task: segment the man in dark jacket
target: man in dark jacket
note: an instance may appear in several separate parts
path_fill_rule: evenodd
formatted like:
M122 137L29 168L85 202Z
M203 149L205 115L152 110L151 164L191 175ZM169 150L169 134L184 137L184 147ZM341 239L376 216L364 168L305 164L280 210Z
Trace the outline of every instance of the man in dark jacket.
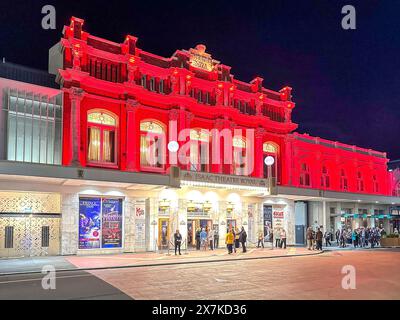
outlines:
M243 253L245 253L247 251L246 248L247 234L243 226L242 226L239 238L239 241L242 245Z
M181 248L182 236L179 231L180 230L176 230L176 233L174 235L175 254L176 256L177 254L177 248L179 252L179 255L181 255Z
M200 234L201 230L199 227L196 231L195 237L196 243L196 250L200 250Z
M319 227L316 233L316 245L317 245L316 249L318 250L322 250L323 236L323 234Z

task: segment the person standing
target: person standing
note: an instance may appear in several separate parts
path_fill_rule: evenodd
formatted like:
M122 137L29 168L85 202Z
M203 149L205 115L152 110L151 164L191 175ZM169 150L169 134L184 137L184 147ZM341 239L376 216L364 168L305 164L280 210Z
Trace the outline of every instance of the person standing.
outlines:
M202 230L200 233L200 238L201 248L206 251L207 249L207 233L203 227Z
M264 236L262 230L260 233L259 231L258 240L257 248L260 248L262 246L263 249L264 247Z
M337 246L339 246L340 234L340 229L338 229L335 234Z
M312 250L313 248L313 237L312 228L310 227L308 227L306 234L307 246L308 244L308 250Z
M240 245L240 232L238 228L236 226L234 236L235 236L234 247L234 251L236 254L237 249L239 249Z
M323 234L319 227L316 233L316 249L318 250L322 250L323 242L322 244L323 240Z
M219 232L217 227L214 231L214 248L216 248L216 250L219 246Z
M366 236L366 232L365 228L362 228L361 231L361 240L360 247L364 247L365 245Z
M276 248L280 247L280 240L281 242L280 234L280 230L278 229L276 229L274 233L275 235L275 246Z
M177 229L174 235L174 241L175 251L175 255L177 255L177 248L179 252L179 255L181 255L181 248L182 236L179 231L178 229Z
M281 243L280 242L281 249L283 246L283 249L286 249L286 232L284 228L282 228L280 233Z
M196 250L200 250L201 243L200 240L200 236L201 230L199 227L196 231L195 237L196 243Z
M211 228L208 233L208 239L209 245L211 250L214 250L214 230Z
M233 230L231 229L229 229L226 235L225 243L226 243L228 251L228 254L232 254L233 250L234 237Z
M242 246L242 251L244 254L247 250L246 248L247 234L243 226L242 226L239 238L239 240Z
M331 242L330 241L331 237L331 233L327 231L326 233L325 231L324 239L325 237L326 246L329 246L327 245L331 246Z

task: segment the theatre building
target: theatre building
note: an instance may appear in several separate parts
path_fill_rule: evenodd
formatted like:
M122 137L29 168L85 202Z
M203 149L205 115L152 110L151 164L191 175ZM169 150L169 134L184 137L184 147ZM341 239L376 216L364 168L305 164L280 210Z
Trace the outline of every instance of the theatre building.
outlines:
M244 226L248 234L249 246L254 245L260 232L267 236L271 230L286 229L289 245L303 244L306 226L322 226L325 230L381 225L390 232L393 227L393 207L399 206L399 178L387 169L388 160L385 153L297 133L297 124L292 122L291 115L295 107L291 88L286 86L277 91L265 88L261 77L246 82L236 79L230 67L212 57L203 44L186 50L178 50L167 58L141 50L136 37L128 35L121 44L94 36L85 31L83 19L72 18L70 25L64 27L62 39L49 50L49 73L34 81L24 78L28 71L0 73L1 105L0 129L5 137L0 144L0 256L93 254L168 250L174 231L180 229L187 250L196 248L196 231L200 228L214 229L221 248L228 228Z

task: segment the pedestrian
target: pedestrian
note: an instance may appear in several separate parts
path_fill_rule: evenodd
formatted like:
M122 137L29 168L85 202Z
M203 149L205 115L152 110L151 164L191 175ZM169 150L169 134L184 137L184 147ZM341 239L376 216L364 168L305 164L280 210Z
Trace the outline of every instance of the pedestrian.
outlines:
M357 242L357 231L355 230L354 229L352 233L352 237L353 247L356 248L357 248L358 243Z
M278 229L276 229L274 233L275 235L275 246L276 248L280 247L280 243L281 239L280 230Z
M219 246L219 232L217 227L214 231L214 248L218 248Z
M208 239L209 245L211 250L214 250L214 230L212 229L210 229L208 233Z
M340 229L338 229L335 234L335 235L337 246L339 246L340 236Z
M312 250L313 248L313 234L311 226L310 228L309 226L306 233L306 237L308 248L308 250Z
M281 241L280 246L281 248L284 247L283 249L286 249L286 232L284 228L282 228L280 234Z
M315 239L316 237L316 249L318 250L322 250L323 242L323 234L319 227L316 233Z
M177 249L179 253L180 256L181 254L181 248L182 236L179 231L178 229L177 229L174 235L174 241L175 251L175 255L177 255Z
M326 244L327 247L328 245L331 246L331 241L330 243L331 236L331 232L327 232L329 231L325 232L325 236L324 236Z
M203 227L201 232L200 233L200 237L201 247L205 252L207 249L207 233Z
M236 253L240 246L240 232L238 228L236 226L235 230L235 234L234 232L235 237L234 246L234 252Z
M233 250L234 238L233 230L231 229L229 229L226 235L226 239L225 242L227 246L228 252L228 254L232 254Z
M196 242L196 250L200 250L201 244L200 237L201 229L199 228L197 228L195 236Z
M242 251L244 254L247 250L246 248L247 234L243 226L242 226L239 238L239 240L242 246Z
M262 246L263 249L264 247L264 235L262 231L260 233L259 231L258 240L257 248L260 248Z
M362 228L361 231L361 240L360 247L364 247L365 246L366 236L366 232L365 228Z

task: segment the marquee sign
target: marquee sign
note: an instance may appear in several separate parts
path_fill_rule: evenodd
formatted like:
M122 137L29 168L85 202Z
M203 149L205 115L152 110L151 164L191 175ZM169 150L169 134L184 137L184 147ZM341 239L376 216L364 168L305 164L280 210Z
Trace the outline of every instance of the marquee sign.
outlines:
M185 171L181 171L181 180L188 181L198 182L208 184L228 185L241 186L253 187L260 188L268 188L268 180L266 179L253 178L249 177L218 174L201 172Z
M205 52L206 48L204 45L198 44L195 49L191 49L189 50L190 56L190 65L196 68L208 71L212 71L214 68L214 61L211 56L211 55Z

